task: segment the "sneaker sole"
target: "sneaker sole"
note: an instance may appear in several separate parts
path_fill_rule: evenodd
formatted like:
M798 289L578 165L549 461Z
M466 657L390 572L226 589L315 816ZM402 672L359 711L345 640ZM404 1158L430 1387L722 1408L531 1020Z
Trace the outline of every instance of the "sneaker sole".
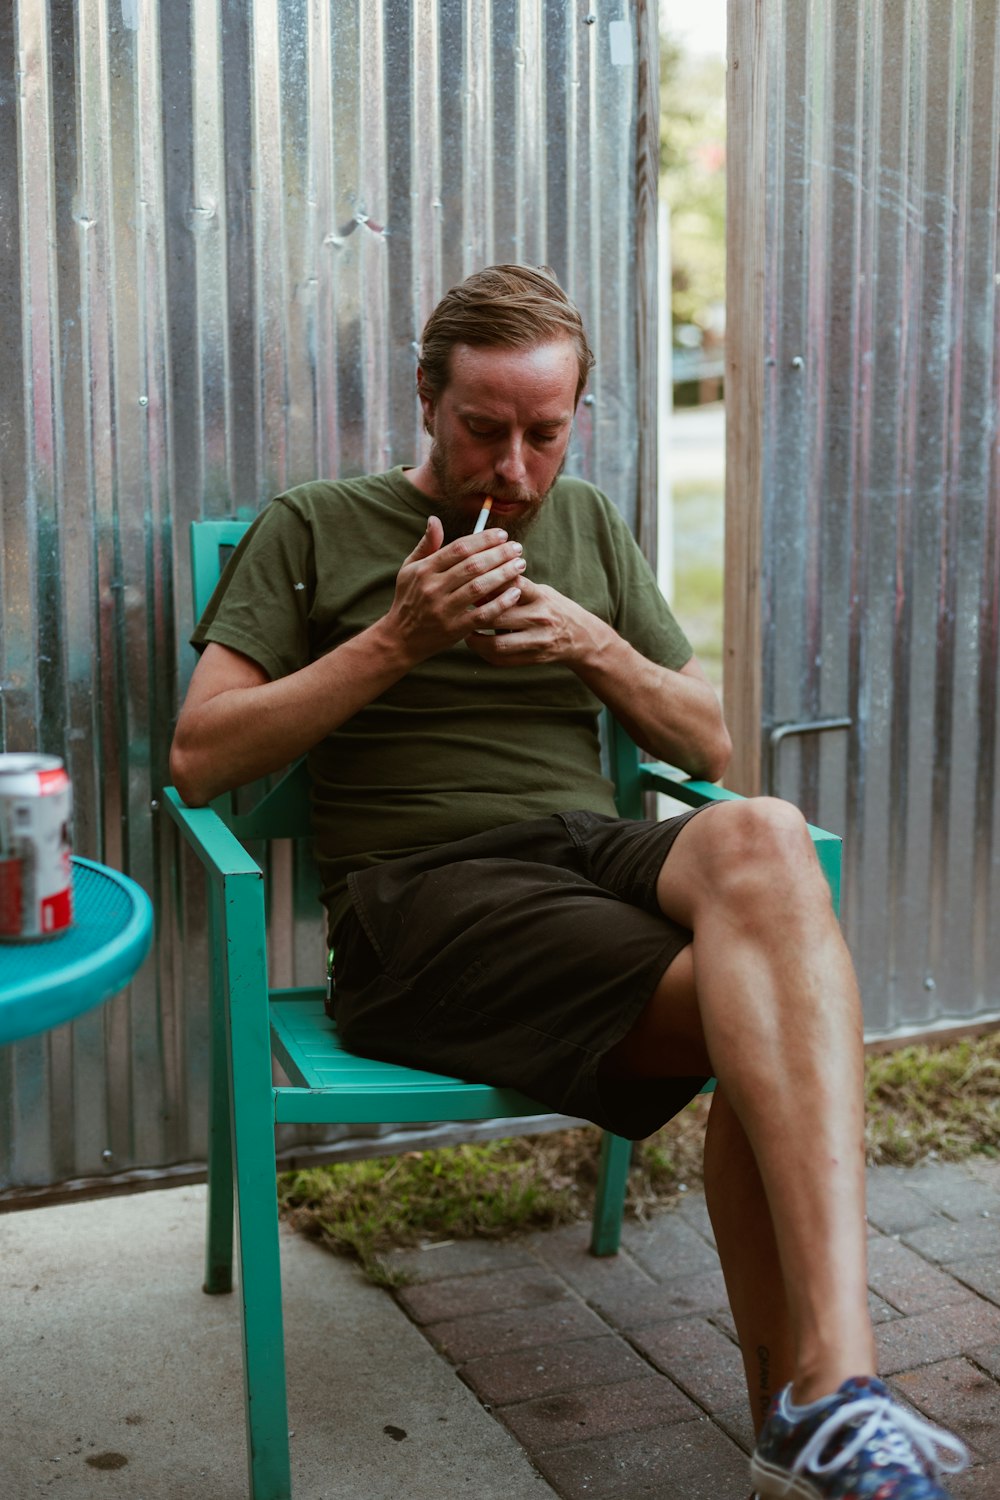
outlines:
M808 1479L771 1465L754 1455L751 1460L751 1480L761 1500L823 1500L822 1492Z

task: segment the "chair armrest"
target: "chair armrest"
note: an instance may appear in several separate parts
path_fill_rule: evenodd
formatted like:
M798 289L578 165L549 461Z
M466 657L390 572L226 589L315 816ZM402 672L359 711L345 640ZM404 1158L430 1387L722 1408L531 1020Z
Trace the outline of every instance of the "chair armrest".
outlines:
M715 801L742 800L739 794L710 782L689 779L666 763L658 762L639 762L639 776L642 790L662 792L693 807L703 806Z
M210 874L220 879L240 875L255 875L262 879L264 873L212 807L188 808L174 787L166 787L163 791L163 799L167 810Z
M639 767L640 786L643 790L658 791L693 807L705 806L715 802L741 799L740 794L708 782L687 779L668 765L658 762L642 762ZM810 824L809 829L821 867L830 887L835 909L839 911L841 873L842 839L834 834Z

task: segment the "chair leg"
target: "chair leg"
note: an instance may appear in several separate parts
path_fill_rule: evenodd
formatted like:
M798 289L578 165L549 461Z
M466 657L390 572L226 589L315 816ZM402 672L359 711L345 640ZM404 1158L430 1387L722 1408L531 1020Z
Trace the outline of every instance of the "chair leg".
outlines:
M239 1282L241 1298L244 1377L250 1500L292 1500L282 1313L276 1182L272 1171L272 1178L243 1183L237 1175Z
M204 1292L211 1294L230 1293L232 1288L234 1198L232 1167L232 1139L224 990L224 966L220 943L220 925L218 919L218 891L213 888L210 896L209 919L209 938L211 958L210 1069L209 1130L207 1169L208 1197Z
M292 1500L282 1313L278 1210L275 1173L274 1107L271 1068L267 978L263 941L264 915L261 879L242 876L225 878L228 1027L233 1151L235 1171L244 1380L250 1488L250 1500Z
M590 1251L594 1256L609 1256L617 1253L620 1240L628 1173L632 1150L632 1142L606 1131L602 1137L597 1188L593 1218Z

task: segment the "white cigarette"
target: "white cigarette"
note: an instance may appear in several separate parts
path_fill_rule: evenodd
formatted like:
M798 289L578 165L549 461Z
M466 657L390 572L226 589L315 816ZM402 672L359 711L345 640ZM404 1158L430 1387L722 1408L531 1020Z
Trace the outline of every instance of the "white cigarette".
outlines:
M480 534L485 528L489 517L493 502L492 497L487 497L477 518L472 535Z

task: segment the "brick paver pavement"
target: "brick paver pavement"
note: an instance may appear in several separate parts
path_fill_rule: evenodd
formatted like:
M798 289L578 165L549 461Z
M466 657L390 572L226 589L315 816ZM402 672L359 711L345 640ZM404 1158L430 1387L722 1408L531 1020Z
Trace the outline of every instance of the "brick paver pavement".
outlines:
M587 1253L589 1226L581 1225L502 1243L445 1244L391 1255L390 1263L412 1279L395 1295L426 1336L520 1443L559 1496L576 1500L748 1500L747 1460L752 1434L738 1349L703 1197L693 1191L645 1225L626 1224L619 1256L598 1261ZM930 1162L915 1169L872 1168L869 1195L871 1300L883 1372L891 1386L924 1416L958 1433L973 1453L973 1467L951 1482L955 1500L1000 1500L1000 1163L983 1160L965 1166Z

